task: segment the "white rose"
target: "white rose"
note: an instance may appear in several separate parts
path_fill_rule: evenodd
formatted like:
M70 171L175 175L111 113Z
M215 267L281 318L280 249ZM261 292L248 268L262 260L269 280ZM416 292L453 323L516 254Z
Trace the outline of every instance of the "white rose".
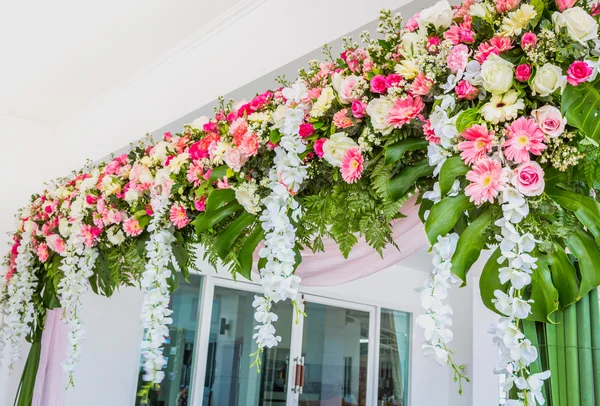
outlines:
M425 30L429 24L433 24L435 28L441 28L439 27L447 28L452 24L453 12L449 3L445 0L441 0L434 5L421 11L418 18L416 19L421 30Z
M391 108L393 107L394 103L393 101L387 98L376 98L370 101L366 109L367 113L371 119L371 123L374 129L384 135L387 135L391 133L393 129L393 126L387 124L387 117Z
M210 119L206 116L202 116L196 119L191 123L189 125L191 128L199 130L203 130L203 128L204 124L208 123Z
M420 53L423 48L425 37L416 32L408 32L403 35L401 39L401 45L402 55L407 58L411 58Z
M316 102L313 105L312 109L310 113L311 117L316 118L320 117L325 114L330 107L332 102L335 97L334 91L331 87L327 86L322 91ZM275 113L274 115L274 121L275 119Z
M557 33L564 27L566 27L568 33L571 38L583 45L588 41L598 39L598 25L595 19L580 7L573 7L566 10L562 13L556 12L551 16Z
M491 54L481 66L481 76L484 88L488 91L495 94L501 94L507 92L512 87L513 77L513 64L503 59L499 55Z
M118 245L122 243L124 241L125 237L123 233L118 226L115 226L108 228L106 234L109 241L110 242L114 245Z
M152 158L160 162L163 162L167 157L168 153L167 149L168 145L165 141L161 141L154 146L151 153Z
M68 219L63 217L59 221L58 230L60 235L64 238L68 238L71 232L70 229L70 224L68 220Z
M566 86L566 78L563 76L561 68L555 65L546 62L536 73L531 83L531 87L535 96L537 94L543 97L550 95L559 88Z
M323 147L323 158L329 163L334 166L340 166L343 158L347 150L353 147L357 147L358 145L351 138L347 137L345 132L340 132L332 135L328 140L324 142Z

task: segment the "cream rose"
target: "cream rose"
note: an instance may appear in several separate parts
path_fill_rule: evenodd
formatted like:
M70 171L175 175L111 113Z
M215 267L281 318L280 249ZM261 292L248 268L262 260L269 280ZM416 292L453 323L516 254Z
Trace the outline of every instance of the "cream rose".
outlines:
M189 125L191 128L199 130L203 130L203 128L204 124L208 123L210 119L206 116L202 116L196 119L191 123Z
M425 36L421 35L416 32L409 32L402 35L401 42L401 47L402 55L407 58L412 58L422 50L425 42Z
M356 100L355 90L359 85L362 79L354 75L350 75L345 77L338 73L337 73L332 76L332 85L338 95L339 100L343 104L348 104Z
M371 119L371 123L374 129L384 135L390 134L394 127L387 124L387 117L391 108L394 104L394 102L387 98L376 98L370 101L366 109L367 113Z
M59 220L58 230L60 235L64 238L68 238L70 234L71 230L70 229L70 224L68 220L68 219L64 217Z
M549 105L545 105L531 112L532 115L544 133L553 138L560 136L564 131L567 121L561 114L561 113L556 107Z
M345 132L340 132L332 135L323 145L323 158L329 163L334 166L340 166L343 158L347 150L353 147L357 147L358 145L352 139L347 136Z
M248 158L243 154L239 148L229 148L225 153L223 158L225 163L235 172L240 172L241 168L246 162Z
M562 73L561 68L555 65L546 62L536 73L531 83L531 87L535 95L536 94L543 97L548 96L558 89L566 85L566 80Z
M469 14L473 17L477 17L485 20L489 20L490 19L492 15L492 11L491 7L487 4L483 3L474 3L469 9Z
M481 76L483 83L483 87L488 91L494 94L501 94L507 92L512 86L514 73L513 68L513 64L503 59L499 55L491 54L481 66Z
M578 42L583 45L588 41L593 40L598 38L598 24L595 19L580 7L573 7L566 10L562 13L556 12L552 15L552 19L555 26L555 30L558 34L563 27L566 28L569 35L573 40Z
M330 107L335 95L333 90L330 86L326 86L322 91L316 102L313 105L312 109L310 113L311 117L316 118L320 117L325 114Z
M428 25L432 24L436 28L441 28L439 27L447 28L451 25L453 16L453 11L447 0L441 0L434 5L421 11L416 19L420 29L425 30Z

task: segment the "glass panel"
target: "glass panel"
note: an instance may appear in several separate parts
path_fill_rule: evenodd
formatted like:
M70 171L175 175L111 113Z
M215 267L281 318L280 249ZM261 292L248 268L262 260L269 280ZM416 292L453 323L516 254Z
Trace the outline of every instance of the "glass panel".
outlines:
M219 287L215 287L211 321L203 405L208 406L258 406L285 405L286 401L288 360L290 352L292 318L294 313L292 304L288 301L273 305L273 311L280 317L276 323L277 331L282 338L278 346L264 351L260 373L250 366L254 358L249 355L256 351L257 347L253 337L257 323L254 319L253 307L254 293Z
M172 317L173 322L169 327L169 335L164 350L164 355L167 361L165 372L165 377L158 390L150 390L148 406L188 406L191 398L191 389L190 385L193 369L193 364L200 297L201 277L197 275L190 275L190 283L181 282L178 289L172 294L169 308L173 311ZM138 380L138 391L144 383L141 378L143 374L141 368ZM136 405L140 405L140 398L136 397Z
M307 316L304 320L303 339L303 349L302 353L305 358L305 378L303 392L299 397L299 406L327 406L366 405L369 322L369 312L359 311L312 303L307 303L305 310Z
M408 406L408 389L410 338L410 314L393 310L381 309L381 315L379 371L378 405L385 406Z

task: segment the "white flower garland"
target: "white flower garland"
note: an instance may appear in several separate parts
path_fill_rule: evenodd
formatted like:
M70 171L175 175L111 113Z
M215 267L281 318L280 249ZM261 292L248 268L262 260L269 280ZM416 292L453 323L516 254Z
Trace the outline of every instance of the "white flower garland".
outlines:
M544 371L533 375L528 367L538 358L538 352L529 339L525 338L522 328L521 320L526 318L531 312L531 300L525 301L522 296L524 288L531 283L531 274L537 267L536 263L537 259L529 254L534 250L537 241L531 233L521 233L514 227L523 219L522 215L514 215L512 207L519 206L523 214L528 212L527 202L514 190L510 190L504 193L512 198L503 200L504 217L495 223L501 228L501 235L496 236L501 254L497 263L508 265L500 268L499 277L502 284L509 283L508 294L496 289L494 304L497 310L506 316L499 319L497 324L490 326L489 332L494 335L493 341L501 353L495 369L495 374L503 374L508 377L502 387L503 391L508 393L514 384L519 390L518 399L509 400L504 404L511 406L544 404L545 400L541 392L544 380L550 378L550 371Z
M143 380L157 385L165 378L163 368L166 364L166 360L163 354L163 347L169 334L168 325L172 323L170 316L173 311L169 309L170 295L168 281L172 273L168 266L173 257L172 244L175 240L171 227L166 226L163 222L168 206L168 199L162 195L153 198L151 203L154 213L153 217L148 227L150 238L146 245L146 256L148 260L142 276L141 284L144 294L141 317L143 327L145 331L142 347L142 355L144 359L143 367L144 371Z
M293 198L307 174L306 168L298 154L304 152L306 148L297 131L304 117L304 110L297 107L287 109L283 114L284 120L281 130L283 134L279 146L275 148L274 166L269 173L269 186L272 193L261 201L265 207L260 218L265 235L265 244L259 254L261 258L266 258L267 262L260 270L260 279L265 297L256 296L253 303L256 321L260 323L253 337L256 341L259 349L256 353L256 362L260 363L259 356L264 347L270 348L276 346L282 338L275 335L276 331L273 324L279 317L271 311L272 303L290 299L295 303L301 278L294 276L296 232L291 220L297 221L302 211L297 201ZM284 90L289 95L288 102L300 102L305 96L306 89L303 84L298 83Z
M89 289L89 279L93 274L93 270L98 253L97 248L85 246L79 237L73 231L68 240L59 269L65 274L58 284L58 294L63 312L62 317L69 330L68 335L69 345L66 358L62 364L63 369L68 375L68 385L74 385L73 374L81 353L81 342L84 338L85 332L81 318L81 314L83 310L82 297Z
M3 322L0 341L0 351L7 344L10 350L9 366L10 370L20 358L21 352L22 341L29 331L29 323L33 322L35 318L35 311L32 299L37 282L37 278L33 272L31 267L34 259L30 244L31 238L31 234L29 230L25 230L22 235L22 239L18 249L18 254L15 261L16 272L12 276L6 287L6 294L7 296L6 305L3 311ZM5 278L5 274L1 277Z

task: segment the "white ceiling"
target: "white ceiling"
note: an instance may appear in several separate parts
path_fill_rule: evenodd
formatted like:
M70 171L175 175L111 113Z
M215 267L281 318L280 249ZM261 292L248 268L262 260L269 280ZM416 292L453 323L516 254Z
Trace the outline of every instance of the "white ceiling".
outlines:
M41 124L54 127L65 121L78 109L148 65L232 7L241 0L142 0L114 0L92 1L71 0L7 1L0 2L0 50L1 54L0 77L0 112Z

